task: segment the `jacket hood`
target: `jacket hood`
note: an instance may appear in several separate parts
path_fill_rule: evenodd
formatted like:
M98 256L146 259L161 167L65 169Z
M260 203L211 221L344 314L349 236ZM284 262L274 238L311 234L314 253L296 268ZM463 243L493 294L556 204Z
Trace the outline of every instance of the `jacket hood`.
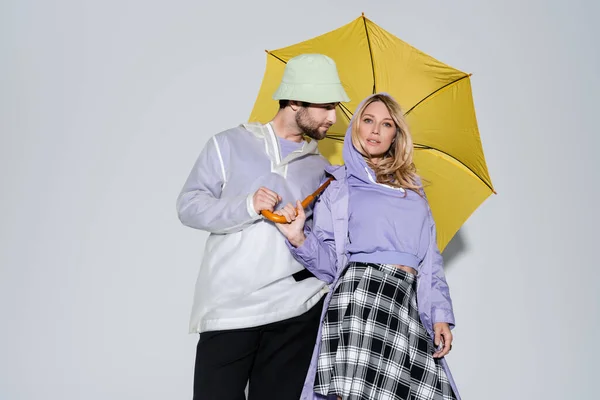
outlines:
M352 141L352 133L353 125L359 117L359 114L354 114L347 129L344 140L343 153L343 157L346 168L346 173L351 186L365 186L381 188L385 188L388 193L390 189L404 194L405 189L396 188L386 185L377 183L375 179L376 175L372 168L368 166L364 157L355 147ZM393 97L386 93L378 93L367 97L356 108L357 112L363 105L363 104L376 95L382 96L386 96L393 100Z

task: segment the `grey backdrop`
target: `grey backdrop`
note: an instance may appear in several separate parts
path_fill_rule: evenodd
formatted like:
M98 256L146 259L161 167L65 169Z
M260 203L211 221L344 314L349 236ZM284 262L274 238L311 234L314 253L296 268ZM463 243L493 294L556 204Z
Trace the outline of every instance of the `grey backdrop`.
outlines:
M472 80L478 121L492 179L499 194L488 199L470 219L445 253L458 324L450 364L465 399L588 399L596 397L599 317L597 244L598 157L597 98L600 91L597 1L397 1L216 1L69 1L3 0L0 9L0 399L190 399L196 336L186 334L193 290L206 234L181 226L175 212L175 199L198 153L211 135L246 120L252 107L265 68L265 49L276 49L332 30L358 17L362 11L377 24L420 49L457 68L474 74Z

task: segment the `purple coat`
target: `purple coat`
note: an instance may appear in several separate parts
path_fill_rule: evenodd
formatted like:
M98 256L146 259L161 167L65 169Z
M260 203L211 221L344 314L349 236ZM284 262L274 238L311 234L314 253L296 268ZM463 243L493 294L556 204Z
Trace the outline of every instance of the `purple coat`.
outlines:
M295 248L288 243L290 249L295 258L318 278L328 283L331 289L325 299L321 320L322 323L333 293L348 264L347 244L349 213L349 189L347 175L354 165L347 166L332 166L327 168L327 172L336 178L317 201L314 208L312 229L306 228L306 240L302 246ZM429 211L430 245L418 268L417 291L417 300L420 318L425 328L432 338L434 337L433 324L439 322L448 322L453 328L454 320L451 300L442 265L443 261L437 247L435 224ZM321 400L325 398L315 393L313 389L321 340L321 327L320 327L307 376L304 385L301 400ZM445 359L441 359L442 365L458 400L460 399L455 383L451 375ZM345 143L345 151L344 158L347 164L355 162L347 155L348 146L352 146L347 133Z

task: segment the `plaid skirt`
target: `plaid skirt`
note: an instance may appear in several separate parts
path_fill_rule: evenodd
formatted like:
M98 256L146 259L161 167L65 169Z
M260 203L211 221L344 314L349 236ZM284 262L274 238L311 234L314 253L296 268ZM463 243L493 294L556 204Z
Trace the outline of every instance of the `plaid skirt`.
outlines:
M314 388L315 392L325 396L339 396L345 400L371 399L384 400L443 400L456 399L439 359L433 359L434 344L420 320L417 305L415 276L391 265L352 262L341 279L333 295L323 323L321 345Z

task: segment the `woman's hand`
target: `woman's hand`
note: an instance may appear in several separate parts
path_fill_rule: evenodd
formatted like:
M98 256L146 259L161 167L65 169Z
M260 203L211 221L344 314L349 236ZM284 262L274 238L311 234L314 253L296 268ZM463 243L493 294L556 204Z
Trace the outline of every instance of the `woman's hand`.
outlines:
M434 324L434 343L436 347L436 351L433 355L434 358L441 358L448 354L452 347L453 337L448 323L443 322L439 322ZM440 344L444 345L440 349Z
M288 223L275 223L276 226L294 247L300 247L306 238L304 234L304 225L306 220L306 216L304 210L300 201L297 201L295 208L290 202L283 208L274 213L285 217Z

